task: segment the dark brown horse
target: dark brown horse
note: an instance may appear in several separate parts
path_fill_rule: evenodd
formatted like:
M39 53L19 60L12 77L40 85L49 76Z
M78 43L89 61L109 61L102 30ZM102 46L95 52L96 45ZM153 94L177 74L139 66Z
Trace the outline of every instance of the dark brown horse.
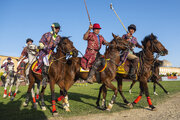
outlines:
M155 108L152 104L151 100L149 96L149 94L147 82L148 79L151 75L151 70L152 66L154 63L154 53L157 53L163 56L167 54L168 54L168 52L164 46L157 40L157 37L152 34L150 35L145 37L142 43L144 47L144 49L137 54L140 59L140 69L138 70L137 77L140 84L139 86L140 88L140 93L137 99L131 104L127 101L122 92L122 80L128 78L128 74L118 74L116 75L116 79L118 83L118 90L124 101L126 103L132 107L133 107L134 104L138 103L141 98L144 92L146 96L149 106L152 110L155 110ZM103 93L103 101L105 101L106 96L107 92L107 88L106 85L103 84L100 88L99 95L96 103L98 107L99 105L101 90ZM106 107L106 105L102 106L105 107Z
M114 79L116 75L116 70L120 61L120 52L121 50L125 50L131 47L132 45L133 44L129 42L125 40L124 40L120 37L113 34L112 34L114 38L113 39L110 43L109 47L107 48L105 52L104 57L107 62L107 66L104 71L100 72L100 77L101 83L105 84L106 86L114 91L114 94L109 104L110 109L112 107L117 95L117 88L111 83ZM64 79L65 80L60 83L62 87L61 89L61 91L62 89L60 98L58 98L58 102L59 101L64 97L65 97L64 104L64 108L67 110L65 111L69 110L69 105L67 96L67 92L72 85L80 78L83 79L87 79L88 73L86 72L80 72L80 68L81 66L80 64L81 58L77 57L76 58L72 58L67 62L66 67L65 75ZM96 78L94 75L93 80L95 82L97 82ZM63 94L64 93L66 94Z
M159 68L162 64L162 61L158 60L157 59L152 67L152 74L150 78L148 79L150 80L154 83L153 84L154 95L158 95L156 92L156 84L160 86L166 94L170 94L169 93L159 82L160 79L161 81L161 76L159 74ZM133 80L131 85L130 86L129 92L131 95L131 90L134 85L137 81L135 80Z
M53 55L51 56L50 61L52 61L50 66L49 69L49 77L51 92L53 104L54 104L55 97L54 92L54 84L58 84L60 80L64 77L64 70L66 62L66 56L72 54L70 55L77 56L77 51L73 45L73 44L69 39L68 37L62 37L60 41L57 46L57 52ZM31 70L33 69L30 69L29 75L29 79L30 83L28 88L27 93L26 101L24 102L24 106L27 106L29 102L30 93L35 82L35 80L40 81L42 80L42 75L36 73ZM41 100L41 106L43 110L47 109L45 108L44 97L44 93L46 86L42 86L41 95L40 94ZM34 106L36 109L36 100L33 92L32 94ZM56 112L56 109L55 111L52 112Z

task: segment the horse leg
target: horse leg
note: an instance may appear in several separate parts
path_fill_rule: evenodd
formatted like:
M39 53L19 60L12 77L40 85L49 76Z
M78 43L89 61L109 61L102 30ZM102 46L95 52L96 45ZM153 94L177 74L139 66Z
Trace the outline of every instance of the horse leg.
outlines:
M133 90L131 90L134 85L136 82L136 80L133 80L130 86L129 92L131 95L132 91Z
M103 84L102 90L103 94L102 105L102 110L106 110L107 109L106 102L107 90L106 86L104 85Z
M101 96L102 89L104 84L99 88L99 92L98 97L96 102L97 108L100 108L100 104L99 104Z
M118 92L117 88L109 81L104 85L106 86L114 91L114 95L113 95L111 100L106 110L110 111L112 108L114 103L117 96L117 92Z
M31 94L31 90L33 87L35 80L34 79L36 78L33 77L29 80L31 80L28 87L26 98L26 100L23 104L24 107L28 106L30 94Z
M44 93L47 85L43 86L42 85L41 94L41 108L42 110L46 110L46 109L45 105L46 107L44 100ZM40 83L39 84L40 86Z
M156 109L152 104L149 94L148 88L147 81L142 81L142 82L144 89L144 90L147 100L148 103L150 108L152 109L150 110L156 110Z
M34 90L35 86L34 88L35 85L34 84L32 90L31 88L31 93L32 95L34 108L37 109L36 99L35 96Z
M122 91L122 84L123 86L122 81L124 79L120 78L117 80L118 84L118 90L124 102L125 104L126 102L126 104L129 108L133 108L133 105L128 101L127 100L124 95Z
M3 97L4 99L7 95L7 87L10 81L9 76L7 76L7 78L4 89L4 93Z
M52 106L52 112L53 116L57 116L58 114L58 112L56 110L56 106L55 95L55 91L54 87L55 83L54 83L53 79L50 79L50 88L51 92Z
M11 101L13 101L18 91L19 87L21 81L17 78L16 87L14 94L11 99Z
M142 82L139 82L139 86L140 90L139 96L136 98L132 104L133 106L139 102L142 97L144 90Z
M169 93L160 83L156 80L155 79L156 84L160 86L166 94L170 94Z
M157 83L153 82L153 88L154 92L153 93L154 95L158 95L156 92L156 84Z
M10 98L10 97L12 93L12 88L14 80L14 78L12 76L10 79L10 85L8 97Z
M39 100L39 96L40 86L40 81L37 82L37 87L36 96L36 100Z

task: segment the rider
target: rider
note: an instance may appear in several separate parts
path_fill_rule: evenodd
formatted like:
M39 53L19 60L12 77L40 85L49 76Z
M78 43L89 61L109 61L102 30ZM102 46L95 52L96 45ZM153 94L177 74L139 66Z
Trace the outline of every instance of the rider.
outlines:
M17 68L18 70L17 71L21 70L19 69L23 61L26 65L28 63L29 64L26 70L26 77L27 85L29 83L28 76L30 67L32 63L33 62L29 61L28 54L30 50L30 46L33 45L33 40L30 38L29 37L26 41L26 47L24 47L23 52L22 50L21 55L18 60L21 60ZM24 67L26 67L25 64Z
M1 76L1 80L3 81L3 86L5 86L5 78L8 72L8 65L10 65L14 67L14 63L10 61L12 60L11 57L8 57L7 60L8 61L4 63L1 67L2 68L6 69L5 70L4 74ZM13 69L14 69L14 68L13 67Z
M95 25L90 24L88 31L85 33L83 39L86 40L87 40L88 44L85 55L82 57L81 62L82 67L86 69L91 69L88 76L87 81L87 82L92 84L93 82L92 78L95 73L96 69L97 71L98 63L99 63L97 59L100 55L99 51L101 48L102 44L104 45L108 45L108 43L104 38L103 36L99 34L100 32L101 27L100 26L98 23L93 24ZM93 32L89 32L91 31L92 28L93 30ZM86 67L84 63L86 63L87 61Z
M43 85L46 85L46 81L48 80L48 75L49 63L49 59L53 51L56 46L60 41L61 38L59 34L58 36L58 32L60 31L60 27L59 23L54 23L51 25L52 31L50 32L48 32L43 35L39 42L40 51L39 54L38 66L36 70L37 72L42 66L42 77L43 77L42 81Z
M134 45L129 51L128 56L127 54L127 59L131 61L132 65L129 73L129 78L133 80L134 80L138 79L136 77L136 70L138 66L139 58L138 56L137 58L137 56L133 54L133 50L135 47L142 48L144 47L140 45L137 41L136 37L133 36L133 35L136 30L136 26L134 24L130 24L132 25L128 26L128 31L129 31L128 33L123 35L122 38L125 39L130 42L134 44Z

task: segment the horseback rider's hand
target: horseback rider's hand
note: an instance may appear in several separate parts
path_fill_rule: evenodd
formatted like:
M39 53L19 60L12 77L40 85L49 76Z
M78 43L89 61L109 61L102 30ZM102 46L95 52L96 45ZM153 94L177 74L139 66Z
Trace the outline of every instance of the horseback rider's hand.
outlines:
M93 25L91 23L89 26L89 30L93 29Z

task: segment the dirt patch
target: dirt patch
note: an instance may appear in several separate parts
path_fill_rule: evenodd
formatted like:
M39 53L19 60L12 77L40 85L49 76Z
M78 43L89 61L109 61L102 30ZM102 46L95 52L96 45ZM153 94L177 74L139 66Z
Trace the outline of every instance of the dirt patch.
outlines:
M83 116L77 116L68 118L54 117L50 118L49 120L84 120L180 120L180 93L177 93L177 94L170 96L171 97L162 103L157 105L156 104L157 110L158 111L151 111L150 112L149 107L147 107L143 109L133 109L119 112L110 114L94 114Z

